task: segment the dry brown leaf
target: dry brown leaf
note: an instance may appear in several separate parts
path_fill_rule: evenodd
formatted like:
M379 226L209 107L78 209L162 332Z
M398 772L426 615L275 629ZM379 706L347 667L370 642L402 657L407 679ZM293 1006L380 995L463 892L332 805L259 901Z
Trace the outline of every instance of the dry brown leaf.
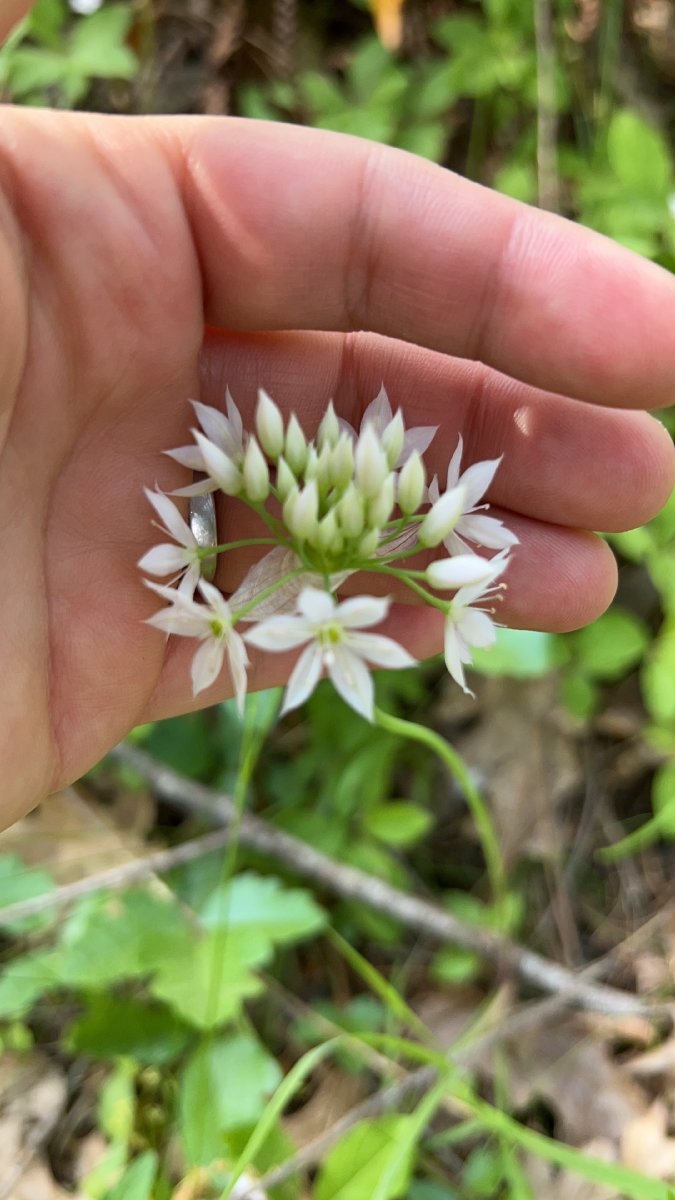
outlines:
M669 1118L667 1107L662 1101L657 1099L646 1112L629 1123L623 1131L621 1139L621 1160L624 1165L649 1176L661 1179L672 1179L675 1175L675 1138L668 1137L667 1132Z
M0 1059L0 1187L13 1185L13 1191L17 1190L19 1181L31 1167L41 1147L57 1124L65 1105L67 1092L65 1076L45 1058L38 1053L22 1056L6 1053Z
M582 773L576 745L556 721L557 683L552 679L524 683L497 679L485 681L479 696L483 712L481 720L456 741L457 748L466 763L476 772L481 788L488 798L499 836L501 850L508 867L528 855L541 859L557 859L563 846L569 846L569 837L560 818L560 804L580 782Z
M367 1085L365 1079L360 1075L349 1073L329 1065L325 1070L316 1089L307 1103L300 1109L284 1119L283 1124L285 1131L300 1149L308 1144L331 1128L367 1094Z
M604 1044L586 1034L581 1019L557 1017L505 1043L503 1049L507 1067L507 1083L511 1107L523 1110L542 1100L556 1116L556 1137L578 1147L598 1137L618 1146L624 1128L647 1111L648 1102L644 1092L631 1078L627 1069L613 1060Z

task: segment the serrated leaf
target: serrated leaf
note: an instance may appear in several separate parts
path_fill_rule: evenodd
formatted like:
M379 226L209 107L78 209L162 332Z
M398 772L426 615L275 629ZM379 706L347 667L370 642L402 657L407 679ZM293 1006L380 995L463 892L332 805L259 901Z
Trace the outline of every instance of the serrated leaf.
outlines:
M204 1031L214 1029L239 1016L244 1000L260 992L263 986L250 969L265 964L271 955L271 943L268 939L250 938L248 930L225 928L209 932L163 962L150 986L151 994L165 1002L189 1024Z
M67 1036L67 1045L71 1050L99 1059L116 1059L127 1055L142 1064L162 1064L176 1059L186 1047L192 1036L191 1031L170 1011L161 1005L142 1001L129 997L109 995L95 995L90 999L87 1010L71 1027Z
M226 927L228 931L240 933L248 939L251 947L259 947L265 954L269 953L272 944L297 941L316 934L325 924L325 915L308 891L285 888L275 877L265 877L249 872L240 875L228 884L224 884L214 890L200 910L200 918L203 925L211 930Z
M134 889L126 893L91 897L80 904L67 920L61 939L60 967L64 984L73 987L99 989L123 979L149 975L163 962L188 953L194 941L194 933L178 905L169 898L160 897L150 890Z
M213 1041L207 1040L201 1043L185 1065L180 1088L180 1127L183 1149L189 1166L207 1165L224 1154L226 1133L252 1125L258 1121L270 1096L281 1080L282 1074L277 1062L254 1037L248 1034L233 1034Z

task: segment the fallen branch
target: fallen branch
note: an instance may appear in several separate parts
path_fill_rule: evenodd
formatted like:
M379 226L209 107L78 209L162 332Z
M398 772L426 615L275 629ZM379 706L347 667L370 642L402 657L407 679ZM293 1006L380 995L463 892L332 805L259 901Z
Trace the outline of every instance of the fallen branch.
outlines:
M86 895L105 890L115 890L192 861L224 847L232 836L226 824L214 831L171 848L157 851L149 855L129 861L69 884L63 885L51 891L0 908L0 926L6 926L15 921L67 905Z
M432 903L410 895L358 869L336 861L305 843L253 816L245 815L240 820L238 834L241 844L287 867L340 898L356 901L399 921L407 927L436 941L475 952L500 971L509 971L540 991L555 995L567 1005L608 1015L638 1014L653 1019L671 1019L673 1006L651 1004L630 993L583 979L574 972L519 945L502 934L466 923ZM136 771L168 802L209 822L227 826L239 819L232 798L187 779L134 746L122 744L111 751L111 757Z

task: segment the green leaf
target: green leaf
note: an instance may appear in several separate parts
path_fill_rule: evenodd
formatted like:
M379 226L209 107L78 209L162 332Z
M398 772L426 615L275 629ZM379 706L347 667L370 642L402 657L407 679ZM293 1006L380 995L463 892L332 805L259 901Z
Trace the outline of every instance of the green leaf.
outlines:
M153 1188L157 1172L158 1160L155 1151L146 1151L131 1164L125 1171L122 1177L107 1195L106 1200L151 1200Z
M54 86L62 81L67 71L67 60L64 55L57 51L51 51L40 48L27 46L18 48L12 55L7 75L9 89L13 97L21 98L32 92Z
M157 895L151 890L134 889L123 894L99 895L88 898L79 905L67 920L62 936L60 968L62 981L66 986L99 989L126 978L150 975L162 962L189 954L194 942L194 933L180 908L172 899Z
M473 652L473 664L475 669L488 676L504 676L516 678L536 678L544 676L556 666L555 640L551 634L534 631L503 629L497 629L497 642L488 650L477 650Z
M55 884L51 876L44 869L27 867L21 859L14 855L5 854L0 856L0 909L13 904L52 892L55 888ZM43 913L17 920L4 921L0 912L0 927L15 933L24 933L44 929L54 923L54 913L50 905Z
M86 1013L71 1026L67 1038L68 1049L100 1059L114 1059L128 1055L141 1064L162 1064L173 1061L182 1053L191 1037L191 1031L178 1021L174 1014L159 1004L145 1003L130 997L105 995L94 995L90 999Z
M483 964L480 956L471 951L456 947L445 947L434 956L431 967L431 972L434 978L440 982L453 986L470 982L480 974Z
M133 1130L135 1109L135 1090L134 1085L136 1070L133 1063L127 1061L119 1064L113 1072L105 1081L99 1099L98 1114L101 1131L114 1143L121 1143L126 1147Z
M668 628L666 632L662 633L652 647L641 672L641 687L646 706L650 714L655 720L668 724L675 722L675 628Z
M622 184L637 195L665 195L670 185L672 171L669 151L665 140L659 131L640 117L635 111L626 109L615 114L611 119L607 140L607 154L610 165Z
M38 0L29 14L26 26L26 32L30 34L33 39L52 49L58 48L61 42L64 24L68 15L68 10L62 0Z
M24 955L3 968L0 977L0 1020L17 1019L28 1013L39 998L46 992L60 985L59 954L51 950L42 950Z
M343 112L346 107L345 96L333 79L326 75L317 71L305 71L298 78L298 88L302 102L311 110L315 118L325 118Z
M564 676L561 682L560 693L562 702L571 715L582 720L592 716L597 709L599 702L599 694L598 687L587 678L584 674L577 671L571 671Z
M314 1190L314 1200L363 1200L375 1193L399 1152L399 1143L409 1128L412 1118L407 1116L385 1116L376 1120L359 1123L330 1151L321 1168ZM405 1195L410 1181L413 1157L412 1152L395 1172L381 1200L394 1200Z
M198 939L163 961L150 987L152 994L167 1003L189 1024L199 1029L212 1030L239 1015L244 1000L262 991L262 984L251 972L250 967L263 965L271 955L270 941L250 938L248 930L227 928L214 930Z
M207 1165L216 1158L222 1157L225 1146L225 1133L253 1125L259 1120L268 1099L281 1080L282 1074L277 1062L254 1037L248 1034L234 1034L214 1041L209 1039L202 1042L188 1060L182 1077L180 1091L180 1124L183 1148L189 1166Z
M200 918L203 925L210 929L226 928L247 938L252 947L259 947L265 955L269 952L270 944L294 942L316 934L325 924L325 915L308 891L286 888L275 877L265 877L249 872L240 875L228 884L224 884L214 890L200 910Z
M429 811L416 804L402 801L393 801L374 807L364 815L363 825L373 837L391 846L402 847L411 845L423 838L429 831L434 823L433 818Z
M134 54L123 43L132 22L132 10L124 4L110 4L77 22L70 38L69 49L69 58L72 68L85 77L120 78L133 78L138 68L138 63Z
M650 641L649 632L645 624L630 612L614 607L591 625L568 636L584 672L591 678L602 681L611 681L622 677L638 664Z

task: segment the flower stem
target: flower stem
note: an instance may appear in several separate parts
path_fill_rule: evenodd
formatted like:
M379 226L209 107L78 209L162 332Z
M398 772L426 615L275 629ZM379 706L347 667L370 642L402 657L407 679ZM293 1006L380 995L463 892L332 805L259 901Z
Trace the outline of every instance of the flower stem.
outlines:
M423 599L425 603L438 609L447 615L449 608L449 602L441 600L432 595L429 591L418 584L411 575L423 573L411 572L405 569L399 570L386 565L369 561L358 568L371 573L385 574L402 582Z
M473 781L468 769L459 754L436 732L415 722L396 717L376 708L375 713L376 724L394 734L421 743L433 751L449 770L461 788L474 821L484 856L494 904L498 910L502 909L506 894L506 878L503 860L496 831L486 803Z
M250 546L271 545L278 545L277 538L248 538L232 542L211 546L199 547L197 552L200 559L206 559L218 554L233 550Z

